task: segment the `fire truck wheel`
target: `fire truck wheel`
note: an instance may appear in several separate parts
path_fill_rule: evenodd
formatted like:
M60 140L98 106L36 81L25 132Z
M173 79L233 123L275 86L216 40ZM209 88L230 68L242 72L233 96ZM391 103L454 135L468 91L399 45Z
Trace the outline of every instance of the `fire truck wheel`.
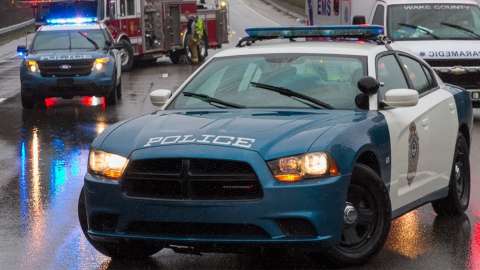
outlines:
M169 57L172 63L174 64L178 64L180 63L180 59L183 54L181 51L175 50L177 51L172 51L169 55Z
M134 60L134 51L132 46L129 41L123 39L119 42L123 45L123 49L120 51L122 64L122 71L129 71L133 68Z

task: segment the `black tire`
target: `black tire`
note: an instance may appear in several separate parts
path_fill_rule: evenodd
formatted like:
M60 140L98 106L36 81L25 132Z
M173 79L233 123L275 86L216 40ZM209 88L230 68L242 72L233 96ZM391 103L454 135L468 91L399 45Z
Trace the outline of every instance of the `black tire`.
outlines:
M117 88L116 83L115 83L111 90L108 94L109 95L105 96L106 101L107 105L116 105L117 103Z
M91 238L88 234L88 224L86 211L85 204L85 198L84 189L82 188L78 203L78 216L80 225L83 233L90 244L99 252L106 256L117 259L144 259L149 257L160 251L162 248L155 244L146 242L138 241L129 241L109 242L105 242L97 241Z
M21 99L22 107L25 109L33 109L35 105L36 101L34 96L26 93L25 92L22 88L21 93Z
M177 50L170 52L169 57L172 63L175 64L179 64L180 62L181 56L184 55L183 50Z
M123 46L123 48L120 53L122 54L121 60L122 62L122 71L126 72L131 71L134 65L134 51L132 46L130 42L124 39L123 39L119 41Z
M354 167L352 178L347 197L346 211L348 206L353 206L358 215L349 222L345 219L341 240L338 244L326 250L327 259L330 264L337 267L351 266L364 264L381 250L387 238L390 229L391 219L391 205L388 191L378 174L367 165L359 164Z
M117 87L116 91L117 97L118 100L122 99L122 83L120 80L120 82ZM121 78L119 79L121 80Z
M470 198L470 171L469 148L466 138L461 133L457 139L449 186L449 193L447 197L436 201L432 203L433 208L436 213L441 216L456 216L463 215L469 206Z

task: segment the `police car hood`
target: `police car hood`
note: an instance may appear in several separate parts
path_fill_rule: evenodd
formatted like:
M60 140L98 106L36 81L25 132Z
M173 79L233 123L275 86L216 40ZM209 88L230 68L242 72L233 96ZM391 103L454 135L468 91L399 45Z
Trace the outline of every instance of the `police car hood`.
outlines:
M52 61L73 60L85 60L94 59L102 57L105 57L105 53L100 50L55 50L51 51L35 51L28 55L28 59L32 60L43 61Z
M418 56L425 59L453 59L480 58L480 40L429 40L427 41L398 41L394 43L398 45L409 50L414 53Z
M141 117L115 125L110 128L96 139L91 147L128 157L134 150L155 147L159 149L165 146L191 144L220 147L228 147L256 151L267 160L279 157L306 153L314 142L334 126L338 128L351 125L365 113L352 111L321 110L277 111L255 110L204 112L200 111L162 112ZM333 138L322 138L322 140L332 140Z

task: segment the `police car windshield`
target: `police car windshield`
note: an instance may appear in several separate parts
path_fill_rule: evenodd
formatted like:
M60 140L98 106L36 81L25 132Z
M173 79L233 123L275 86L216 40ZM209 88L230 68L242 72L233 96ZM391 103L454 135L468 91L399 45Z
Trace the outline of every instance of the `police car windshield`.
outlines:
M389 7L388 14L388 33L393 40L424 40L441 39L445 40L460 39L480 39L480 10L477 5L459 4L405 4L401 5L393 5Z
M226 102L240 105L244 108L297 108L336 109L351 110L356 109L355 98L359 93L357 83L366 73L366 57L310 54L273 54L269 55L254 55L217 58L204 68L183 90L184 92L204 95ZM168 109L213 109L219 107L212 104L187 95L179 95ZM287 89L296 95L287 94L279 89Z
M57 50L96 50L95 44L90 41L94 41L98 46L102 48L106 45L106 38L103 30L96 30L83 30L53 31L42 31L38 32L34 40L32 47L32 51ZM88 37L89 39L85 38Z

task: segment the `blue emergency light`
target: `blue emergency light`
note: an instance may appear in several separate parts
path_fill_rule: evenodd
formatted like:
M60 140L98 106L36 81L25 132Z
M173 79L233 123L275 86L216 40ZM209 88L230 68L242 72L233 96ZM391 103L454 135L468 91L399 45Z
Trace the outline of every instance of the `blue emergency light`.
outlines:
M278 27L256 28L248 28L246 31L249 37L255 39L266 39L287 38L285 39L322 37L327 38L351 38L370 39L375 38L384 34L384 29L382 26L374 25L331 25L329 26L312 26L290 27Z
M78 24L93 23L97 21L97 18L91 17L75 17L73 18L51 18L46 20L47 24L53 25L66 24Z

